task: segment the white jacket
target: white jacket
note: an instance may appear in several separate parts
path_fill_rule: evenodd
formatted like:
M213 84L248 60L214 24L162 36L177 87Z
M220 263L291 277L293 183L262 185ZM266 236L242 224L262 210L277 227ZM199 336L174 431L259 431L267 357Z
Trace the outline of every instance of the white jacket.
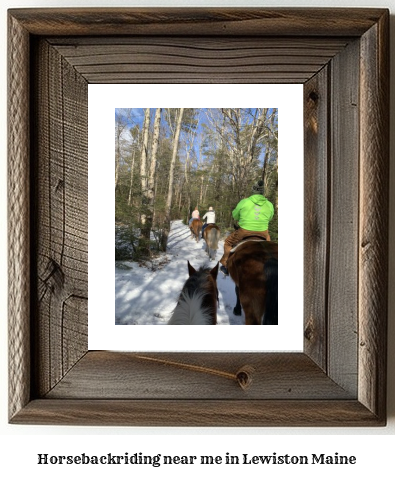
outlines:
M207 217L207 224L214 224L215 222L215 212L213 211L208 211L203 217L203 219L206 219Z

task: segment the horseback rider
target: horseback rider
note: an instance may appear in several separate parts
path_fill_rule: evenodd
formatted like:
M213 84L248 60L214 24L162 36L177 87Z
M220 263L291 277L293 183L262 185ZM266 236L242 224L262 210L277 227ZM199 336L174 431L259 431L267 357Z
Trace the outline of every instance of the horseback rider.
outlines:
M208 212L204 215L202 219L206 219L206 223L203 225L202 230L202 238L203 236L204 230L208 225L209 224L215 224L215 218L216 220L214 209L213 211L213 207L210 206Z
M268 229L269 222L273 219L274 209L273 205L268 199L263 196L264 190L264 184L261 179L252 187L253 195L240 201L232 212L233 219L238 222L239 227L225 239L224 246L224 253L220 261L221 265L220 269L223 274L229 275L227 267L227 261L231 250L235 245L248 236L258 236L270 242L270 237Z
M191 219L189 221L189 226L191 226L193 220L196 219L200 219L200 215L197 205L192 213Z

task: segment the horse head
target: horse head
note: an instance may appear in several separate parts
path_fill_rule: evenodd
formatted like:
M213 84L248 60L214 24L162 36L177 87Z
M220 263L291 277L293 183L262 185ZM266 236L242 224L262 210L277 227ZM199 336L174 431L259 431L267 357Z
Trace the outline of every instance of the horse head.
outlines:
M178 303L168 323L170 325L216 325L217 318L218 291L216 281L218 272L219 262L212 270L202 267L197 270L188 262L188 270L189 276L182 289Z

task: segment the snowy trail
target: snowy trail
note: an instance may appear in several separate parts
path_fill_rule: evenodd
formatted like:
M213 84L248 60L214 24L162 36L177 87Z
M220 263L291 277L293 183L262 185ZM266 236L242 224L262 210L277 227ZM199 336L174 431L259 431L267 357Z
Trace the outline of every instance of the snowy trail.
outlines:
M166 325L176 304L183 285L188 278L187 261L196 269L202 266L214 267L223 253L223 241L220 241L215 260L210 262L204 250L204 241L200 239L198 243L190 238L190 232L188 227L179 220L172 222L168 243L167 252L154 262L155 270L151 270L132 262L124 262L116 264L115 281L115 295L116 323L126 325ZM232 312L236 301L233 281L219 273L217 281L219 293L218 325L244 325L244 317L235 317Z

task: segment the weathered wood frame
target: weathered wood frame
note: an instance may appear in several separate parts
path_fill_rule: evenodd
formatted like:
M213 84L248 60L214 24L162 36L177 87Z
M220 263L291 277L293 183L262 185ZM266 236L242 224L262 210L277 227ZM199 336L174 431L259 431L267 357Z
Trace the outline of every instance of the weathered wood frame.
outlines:
M386 355L389 129L389 12L381 9L185 9L16 9L9 12L9 421L25 424L228 426L383 426L386 422ZM87 350L87 84L95 82L304 83L305 96L305 348L303 353L121 353Z

